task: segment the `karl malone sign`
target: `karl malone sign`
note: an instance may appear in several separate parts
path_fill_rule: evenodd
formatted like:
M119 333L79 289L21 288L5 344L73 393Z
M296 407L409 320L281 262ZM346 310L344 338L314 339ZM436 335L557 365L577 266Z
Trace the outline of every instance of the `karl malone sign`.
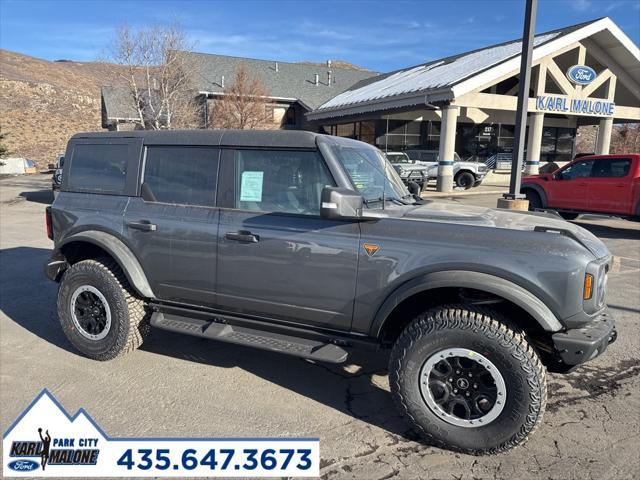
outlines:
M595 99L577 99L560 96L541 95L536 98L536 110L544 112L563 113L582 115L603 116L613 116L615 107L615 103L610 101ZM574 65L567 70L566 74L568 79L578 85L584 86L589 84L594 81L597 75L595 71L590 67L583 65Z
M536 97L536 111L559 113L565 113L581 115L606 116L613 116L615 107L615 103L611 101L587 99L574 99L566 97L556 96L549 96L545 95Z

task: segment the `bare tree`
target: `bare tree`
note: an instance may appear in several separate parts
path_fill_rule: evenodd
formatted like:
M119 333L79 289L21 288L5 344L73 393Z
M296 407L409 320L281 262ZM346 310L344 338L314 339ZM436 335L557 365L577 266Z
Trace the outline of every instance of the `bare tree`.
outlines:
M269 102L268 94L264 85L260 80L251 76L248 71L245 64L241 63L236 70L234 79L230 86L225 88L222 95L213 103L211 124L215 128L251 129L272 129L277 128Z
M140 124L148 129L172 128L177 115L196 116L197 105L193 100L193 92L190 92L191 84L184 56L180 52L192 49L184 32L176 23L166 26L157 26L135 30L125 24L117 30L112 47L112 57L115 62L125 66L126 73L121 75L126 82L134 106L137 112Z
M640 151L640 124L636 123L634 124L624 124L614 127L611 144L611 153L626 154Z

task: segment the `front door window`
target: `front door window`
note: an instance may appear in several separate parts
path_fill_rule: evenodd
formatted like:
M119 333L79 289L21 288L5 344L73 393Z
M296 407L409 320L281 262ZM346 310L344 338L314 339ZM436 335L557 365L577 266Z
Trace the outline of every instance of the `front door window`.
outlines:
M236 159L235 192L235 209L263 212L272 212L315 215L320 215L320 198L322 190L325 186L334 186L335 184L323 160L317 152L290 151L237 150L235 155Z

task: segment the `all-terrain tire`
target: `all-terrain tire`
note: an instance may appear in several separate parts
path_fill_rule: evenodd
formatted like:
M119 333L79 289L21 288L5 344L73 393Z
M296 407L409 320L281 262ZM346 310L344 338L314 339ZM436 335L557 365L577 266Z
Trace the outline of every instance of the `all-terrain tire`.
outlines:
M118 265L112 259L91 259L75 263L63 274L58 294L58 315L63 331L68 339L81 353L90 358L101 361L110 360L138 348L150 331L149 315L144 302L136 296ZM79 327L73 319L71 302L74 292L79 288L86 286L92 287L101 293L106 300L111 316L111 324L105 337L100 339L91 339L82 334Z
M466 189L469 189L473 187L475 182L475 177L472 172L464 171L457 174L455 178L455 182L458 187Z
M517 329L510 327L508 321L492 310L466 305L448 305L429 310L417 316L404 330L394 345L390 360L389 377L392 394L398 407L409 423L428 443L443 448L475 455L503 452L523 443L541 422L546 403L546 377L545 370L537 354ZM431 356L450 348L464 348L479 353L491 361L498 369L504 380L506 388L506 399L503 409L494 420L485 425L474 427L454 425L432 410L424 400L420 386L422 367Z
M531 189L526 189L524 193L526 198L529 203L529 211L535 211L536 209L543 208L542 200L539 194L535 191Z
M576 213L566 212L559 212L560 215L563 219L568 220L573 220L577 218L580 214Z

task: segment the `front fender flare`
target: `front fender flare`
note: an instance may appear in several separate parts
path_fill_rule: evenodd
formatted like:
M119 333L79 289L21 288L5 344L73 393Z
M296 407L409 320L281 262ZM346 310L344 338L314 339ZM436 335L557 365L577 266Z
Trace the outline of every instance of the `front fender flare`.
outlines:
M547 208L548 204L547 196L545 191L542 187L537 184L533 183L523 183L520 190L522 192L527 189L534 190L540 197L542 204L542 208Z
M54 253L54 257L66 245L76 242L85 242L93 244L103 249L110 254L122 270L130 284L139 295L146 298L154 298L155 296L148 281L140 263L128 247L119 239L113 235L102 231L93 230L89 230L74 234L66 238L57 245Z
M376 314L370 332L375 338L380 338L386 320L397 305L415 294L429 290L448 287L459 288L470 288L479 290L499 296L515 304L531 315L545 331L556 332L564 328L556 316L540 299L524 288L508 280L492 275L478 272L457 270L449 270L425 274L408 281L398 287L383 303Z

